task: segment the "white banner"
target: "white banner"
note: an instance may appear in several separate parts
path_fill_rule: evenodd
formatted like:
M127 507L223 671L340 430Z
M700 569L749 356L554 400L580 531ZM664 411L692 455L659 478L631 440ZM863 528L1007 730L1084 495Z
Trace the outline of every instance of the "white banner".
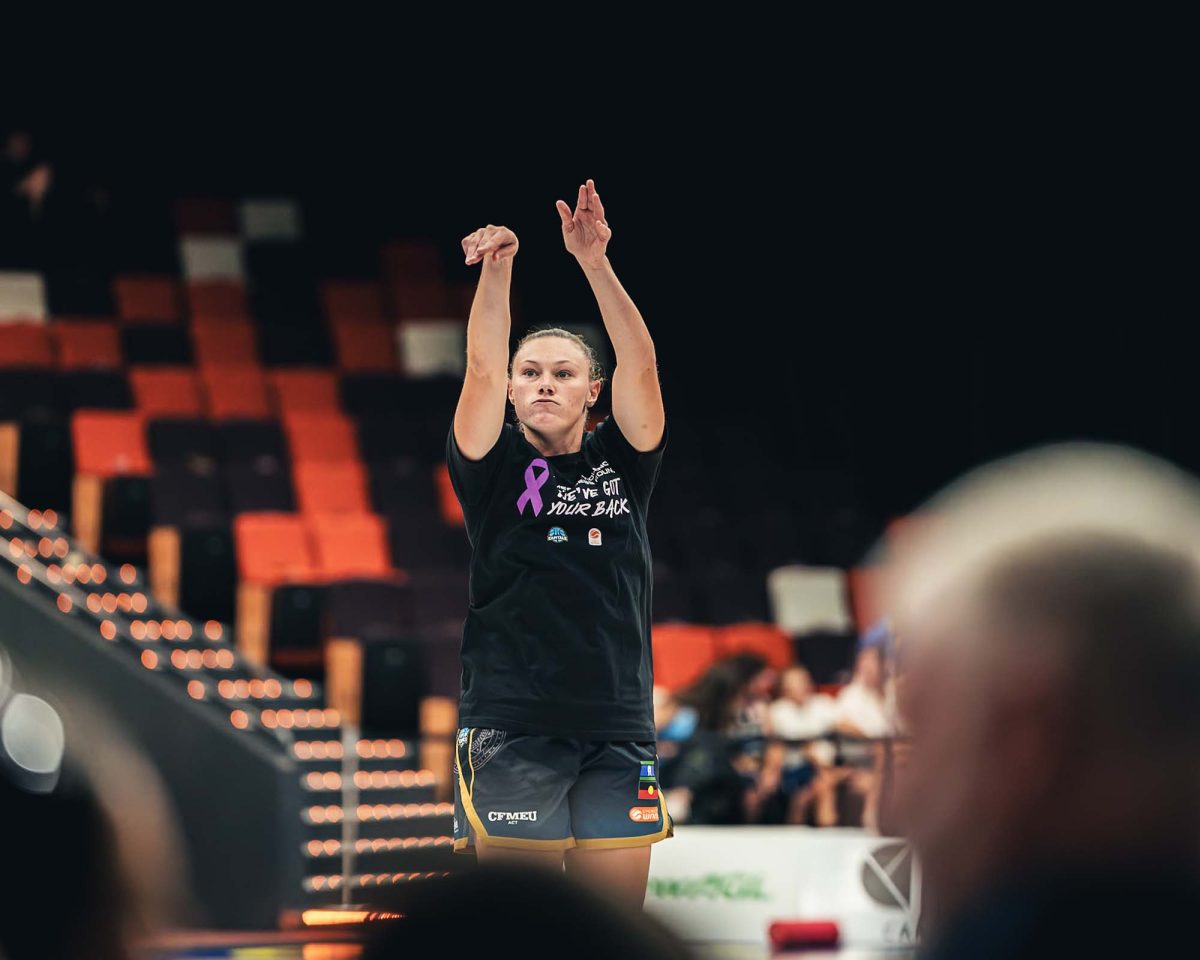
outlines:
M842 945L857 947L912 946L920 907L919 878L906 842L847 828L677 826L674 837L654 845L645 907L687 941L731 941L765 943L769 924L775 920L833 921L839 926Z

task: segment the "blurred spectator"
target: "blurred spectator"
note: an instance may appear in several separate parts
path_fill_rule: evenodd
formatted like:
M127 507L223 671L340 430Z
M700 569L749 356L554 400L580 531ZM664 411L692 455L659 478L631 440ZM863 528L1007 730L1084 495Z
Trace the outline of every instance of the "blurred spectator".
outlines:
M884 737L890 733L891 727L885 704L883 659L879 646L872 645L863 648L857 656L852 680L838 694L836 705L836 725L839 732L851 737L872 738Z
M586 887L564 875L535 866L506 863L483 863L476 869L439 879L414 882L394 904L404 918L382 926L374 943L366 948L362 960L399 960L403 958L515 956L530 951L560 955L580 960L682 960L692 955L680 941L649 915L628 910L603 894Z
M787 740L812 740L804 746L786 746L774 741L767 750L760 789L765 798L777 790L784 797L787 805L785 817L787 823L798 824L806 822L809 806L815 804L817 826L831 826L837 823L836 794L837 776L832 768L836 750L830 742L819 738L833 731L837 720L837 707L832 697L815 692L811 676L805 666L795 665L784 670L780 680L780 697L770 705L769 720L773 736Z
M1149 956L1187 952L1200 902L1200 666L1200 491L1195 480L1158 460L1118 448L1070 444L1036 451L976 471L928 505L937 520L931 531L902 541L888 593L905 641L903 707L912 740L908 761L897 782L897 813L921 860L925 958Z
M744 823L748 821L747 799L751 790L735 762L743 763L743 740L730 738L732 730L762 738L761 728L747 724L747 688L753 685L765 666L761 658L728 658L713 664L699 679L675 698L679 706L695 713L695 730L690 739L682 743L674 762L663 767L660 774L668 808L676 822L715 824Z

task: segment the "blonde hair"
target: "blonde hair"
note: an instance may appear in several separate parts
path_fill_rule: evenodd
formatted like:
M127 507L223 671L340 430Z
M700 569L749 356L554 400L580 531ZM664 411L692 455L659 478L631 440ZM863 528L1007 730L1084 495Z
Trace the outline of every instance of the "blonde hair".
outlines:
M589 381L599 380L603 382L606 380L602 366L594 349L586 339L576 333L560 327L549 327L530 331L517 344L509 361L508 376L511 381L513 361L524 344L533 339L550 336L561 337L575 342L584 353L588 363L589 371Z

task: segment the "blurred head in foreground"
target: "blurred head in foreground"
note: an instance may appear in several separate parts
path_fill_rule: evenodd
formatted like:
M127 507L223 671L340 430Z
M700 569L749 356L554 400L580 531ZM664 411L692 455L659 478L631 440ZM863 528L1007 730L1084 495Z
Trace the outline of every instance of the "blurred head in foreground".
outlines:
M510 862L492 862L449 877L416 882L398 897L394 907L405 918L387 923L364 953L364 960L391 960L404 957L451 956L491 957L535 952L584 960L618 958L622 960L685 960L692 954L660 924L643 913L628 910L607 895L544 867Z
M1017 878L1190 875L1200 863L1200 492L1194 479L1158 460L1122 448L1073 444L1040 449L976 470L935 498L897 544L887 589L899 636L904 686L900 706L913 738L909 765L897 785L900 822L914 841L932 903L943 920L983 894Z

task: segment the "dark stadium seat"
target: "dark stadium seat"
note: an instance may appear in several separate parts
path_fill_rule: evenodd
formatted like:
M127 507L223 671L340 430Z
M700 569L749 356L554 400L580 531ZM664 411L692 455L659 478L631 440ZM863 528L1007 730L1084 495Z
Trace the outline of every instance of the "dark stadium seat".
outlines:
M434 514L437 509L437 493L432 469L429 464L409 457L369 464L367 469L371 501L376 512L386 515L402 514L412 510Z
M225 465L224 470L229 505L233 514L275 511L293 512L296 508L296 500L290 471L285 460L271 454L263 453L250 460L239 460Z
M275 587L271 596L269 644L271 665L286 676L320 677L324 670L323 643L321 633L325 599L325 586L317 584L285 584Z
M126 361L131 364L165 364L184 365L193 363L193 354L191 341L185 327L172 325L141 325L125 327L121 331L121 348Z
M49 412L59 410L61 377L43 370L0 370L0 423L17 420L36 411Z
M44 276L48 311L51 317L75 316L112 317L116 313L112 292L112 279L105 271L76 268L49 269Z
M74 459L69 418L45 408L28 411L20 420L20 441L18 454L17 495L26 505L43 509L52 508L63 514L70 514L72 507L72 480L74 473ZM4 395L0 387L0 398Z
M389 580L349 578L329 584L326 606L328 637L349 637L368 641L388 638L411 631L413 624L411 589L407 584Z
M327 281L321 285L321 300L325 318L332 325L344 322L354 324L380 322L385 320L383 287L377 283L366 281Z
M324 330L316 328L290 328L283 326L261 326L259 330L258 351L263 363L269 366L303 365L329 366L333 361L333 351L328 335Z
M286 462L288 454L285 437L280 423L272 419L230 419L216 425L216 432L221 459L226 463L251 462L262 455L270 456Z
M452 527L443 522L437 513L413 503L408 510L389 514L389 540L392 559L395 566L406 571L434 569L467 570L470 558L470 543L462 527Z
M183 527L180 531L180 582L179 605L195 618L230 623L234 622L237 572L232 530L228 523L207 526Z
M58 405L63 412L70 412L81 408L98 409L127 410L133 408L133 396L126 376L123 372L99 370L78 370L62 373L60 377L60 388L57 392Z
M201 527L218 525L228 522L229 515L223 478L214 472L200 473L182 464L159 465L150 483L152 514L154 526L186 527Z
M117 475L109 478L103 488L100 552L111 562L144 565L147 559L146 540L151 524L150 477L145 475Z
M397 370L396 346L393 328L387 321L335 321L330 325L336 361L340 370L349 373L385 373Z
M157 466L206 462L215 466L221 456L216 429L206 420L173 418L160 420L152 419L147 422L147 440L152 459Z

